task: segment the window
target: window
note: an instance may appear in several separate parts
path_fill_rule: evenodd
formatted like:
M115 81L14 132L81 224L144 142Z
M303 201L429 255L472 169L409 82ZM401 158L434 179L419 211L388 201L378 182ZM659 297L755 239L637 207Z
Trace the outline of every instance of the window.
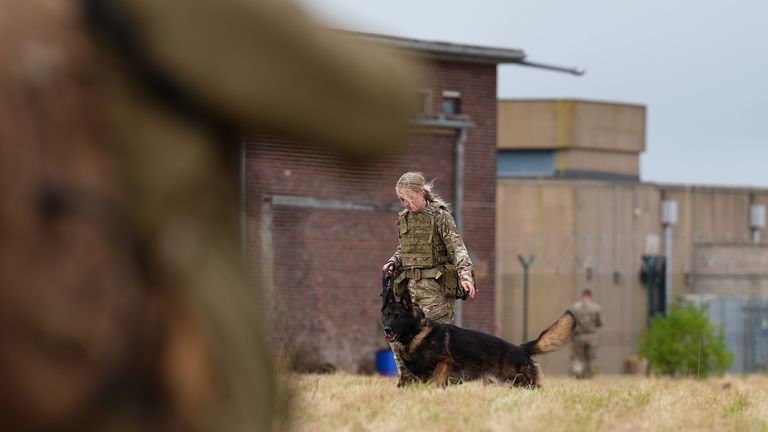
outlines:
M461 114L461 96L460 92L453 90L443 90L442 95L442 112L446 114Z
M552 177L555 173L555 155L554 151L516 150L499 150L497 156L497 177Z

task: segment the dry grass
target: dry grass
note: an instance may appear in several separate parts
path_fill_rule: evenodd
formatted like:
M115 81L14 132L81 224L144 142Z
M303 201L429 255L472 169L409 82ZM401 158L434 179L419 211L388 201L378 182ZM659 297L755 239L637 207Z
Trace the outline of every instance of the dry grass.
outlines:
M768 431L768 376L761 375L728 377L703 380L607 376L588 381L579 381L564 377L549 377L541 389L529 390L475 382L444 388L422 385L401 389L395 388L395 380L389 378L336 374L332 375L292 375L289 379L294 390L293 413L289 429L296 431L506 431L510 430L583 431L683 431L694 430L717 431Z

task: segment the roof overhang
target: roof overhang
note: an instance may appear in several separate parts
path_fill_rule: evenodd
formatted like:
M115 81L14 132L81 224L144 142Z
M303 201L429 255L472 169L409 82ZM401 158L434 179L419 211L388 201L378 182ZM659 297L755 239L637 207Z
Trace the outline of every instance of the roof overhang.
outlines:
M369 43L411 51L425 57L434 59L486 64L516 64L578 75L582 75L585 71L577 69L531 62L527 61L525 52L520 49L515 49L459 44L439 41L431 41L365 33L350 32L357 38Z
M457 60L465 62L495 64L506 63L518 63L525 59L526 55L523 50L464 45L445 42L423 40L359 33L357 37L370 43L388 46L406 50L417 51L430 57L446 60Z

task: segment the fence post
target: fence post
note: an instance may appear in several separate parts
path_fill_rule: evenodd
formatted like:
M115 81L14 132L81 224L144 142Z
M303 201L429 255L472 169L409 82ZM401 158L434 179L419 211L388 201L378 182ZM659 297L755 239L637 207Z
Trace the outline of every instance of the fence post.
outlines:
M529 268L532 264L534 260L534 255L530 254L527 260L521 255L518 255L518 259L521 264L523 268L524 274L523 308L523 343L528 341L527 331L528 327L528 303L529 281Z

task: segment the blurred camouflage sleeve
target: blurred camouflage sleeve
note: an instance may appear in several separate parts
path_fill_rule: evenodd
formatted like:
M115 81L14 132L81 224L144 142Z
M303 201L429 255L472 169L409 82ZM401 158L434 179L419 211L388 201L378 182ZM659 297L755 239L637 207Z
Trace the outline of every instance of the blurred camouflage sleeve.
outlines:
M473 265L463 241L458 231L453 216L447 211L443 210L437 215L436 222L437 227L447 249L449 255L454 263L457 267L459 275L460 281L468 281L474 284L473 273Z
M398 268L402 265L402 249L400 245L399 244L394 254L388 261L395 263L395 267Z

